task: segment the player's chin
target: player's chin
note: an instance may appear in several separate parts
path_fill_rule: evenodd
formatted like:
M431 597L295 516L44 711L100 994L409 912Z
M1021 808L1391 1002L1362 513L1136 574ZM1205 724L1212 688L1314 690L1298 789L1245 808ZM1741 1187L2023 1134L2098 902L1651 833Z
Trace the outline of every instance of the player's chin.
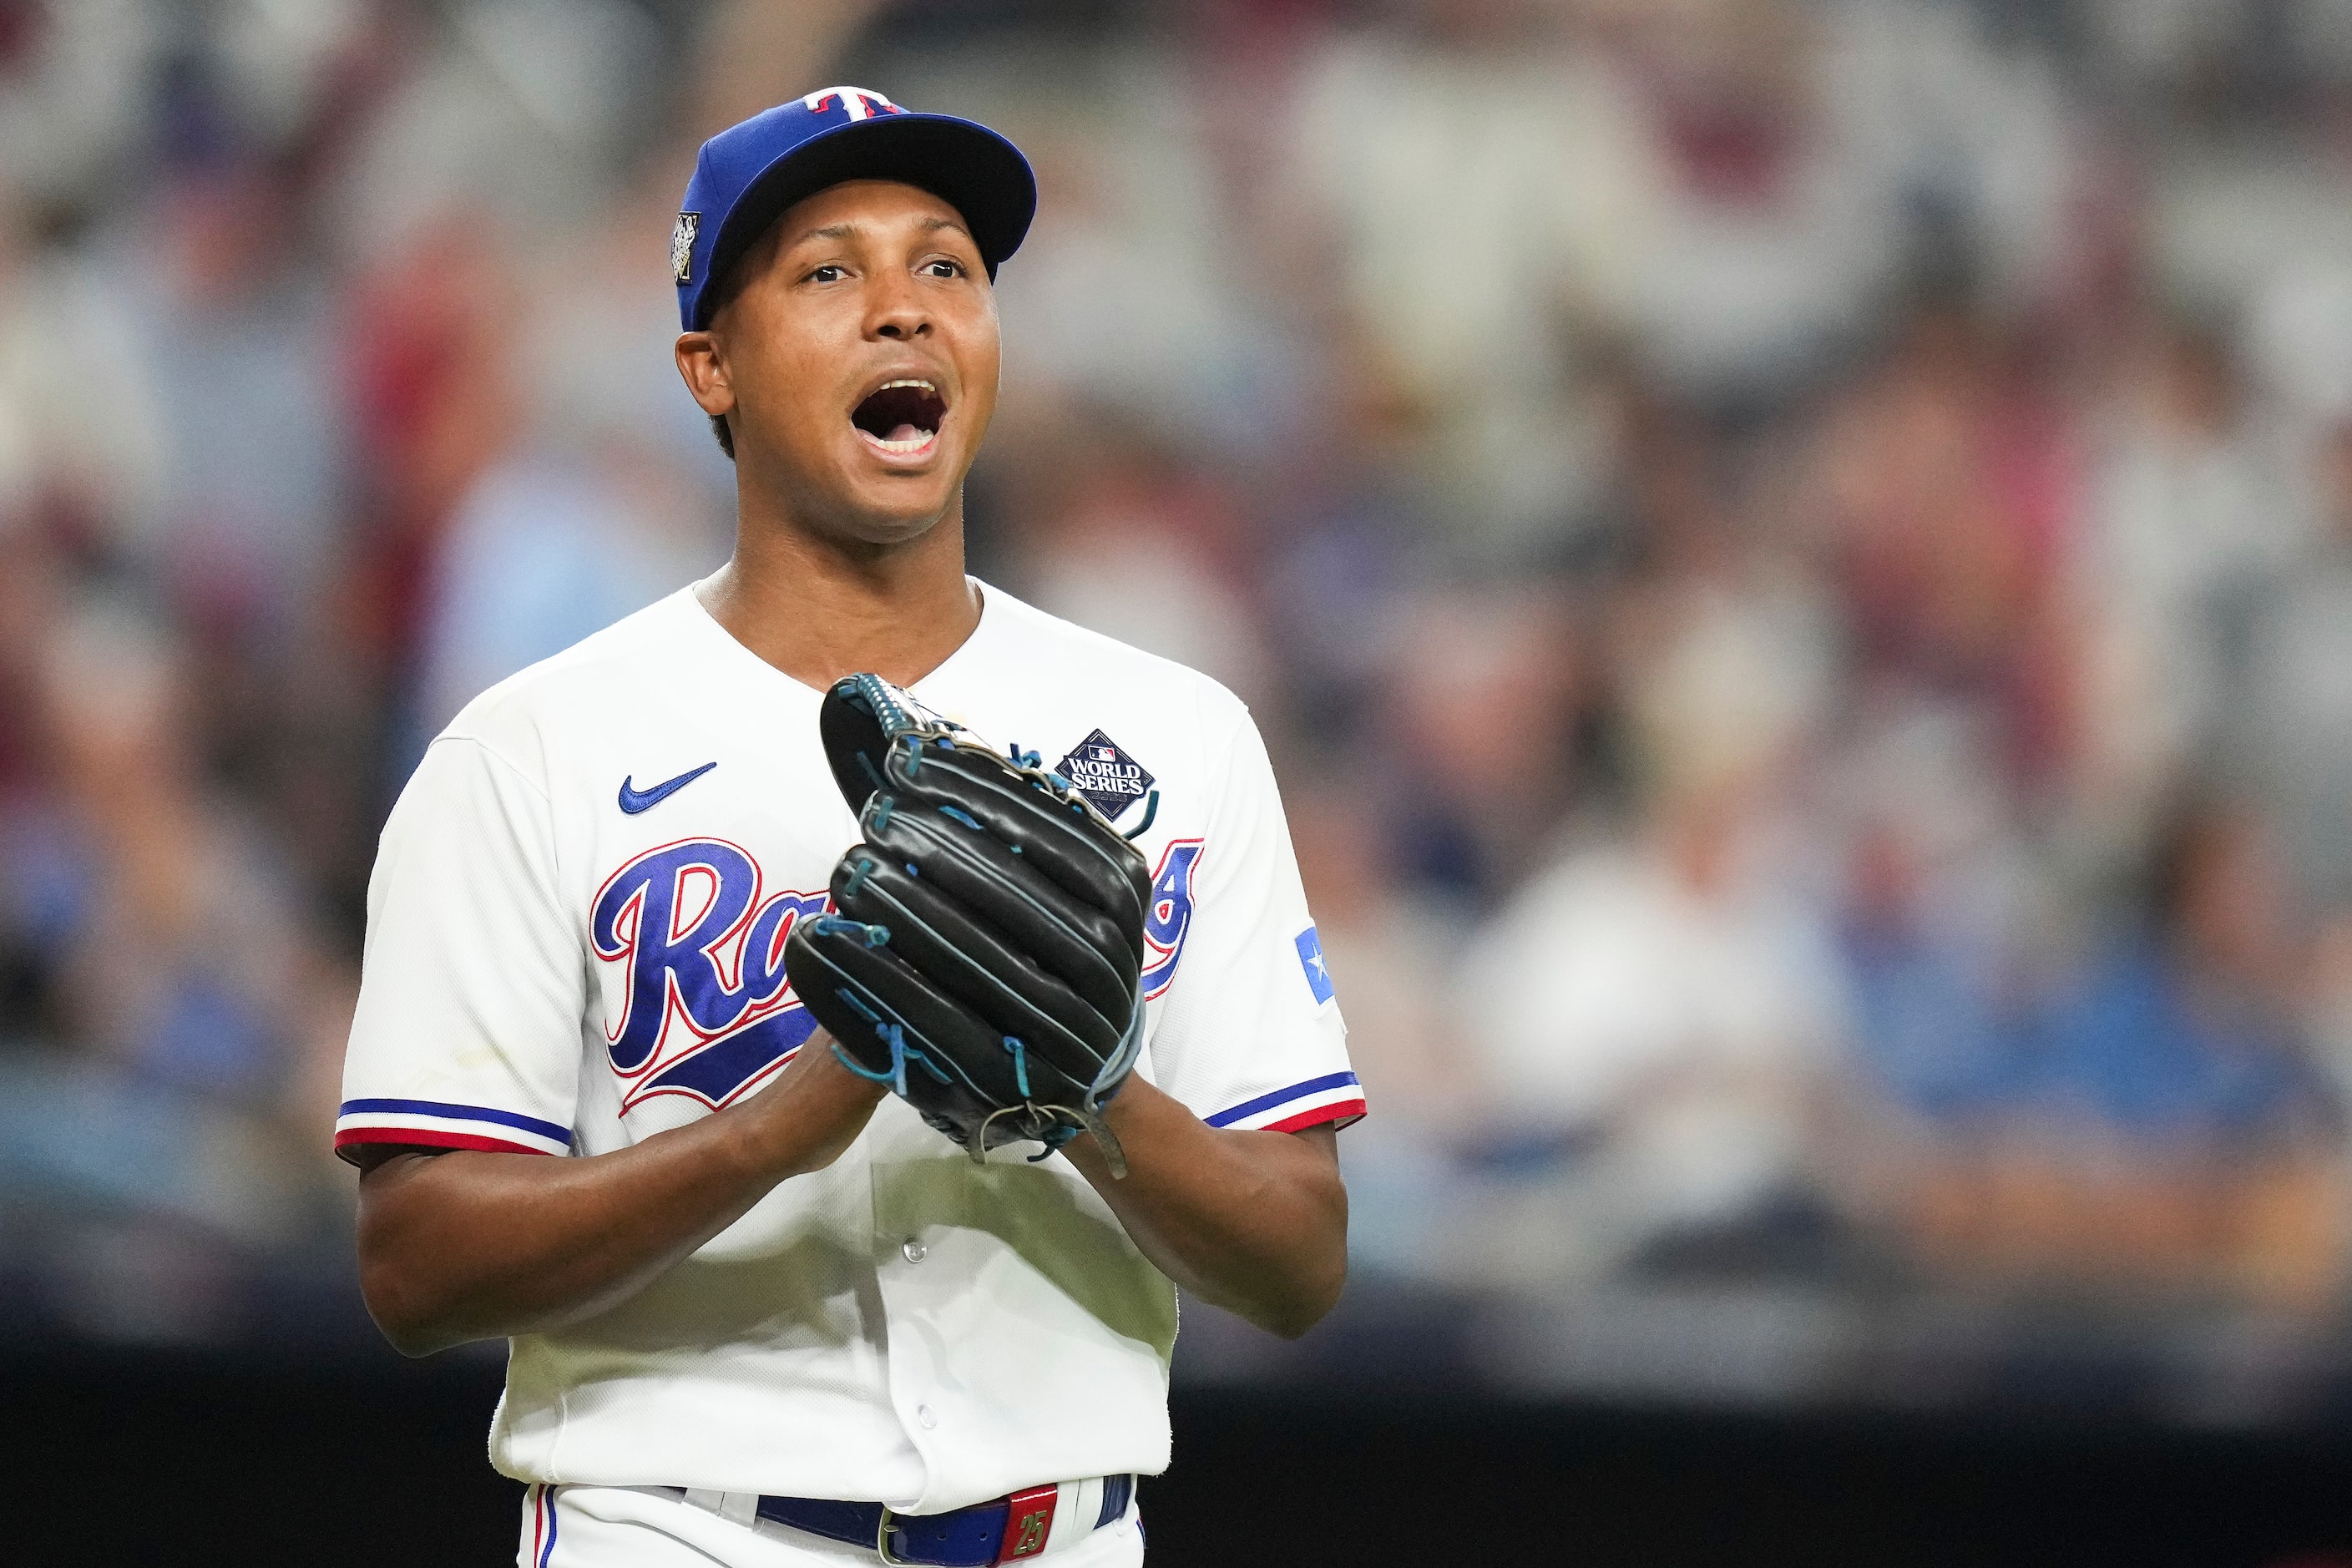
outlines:
M857 536L872 543L893 543L920 536L941 520L953 501L961 470L942 461L918 468L854 465L845 479L842 510Z

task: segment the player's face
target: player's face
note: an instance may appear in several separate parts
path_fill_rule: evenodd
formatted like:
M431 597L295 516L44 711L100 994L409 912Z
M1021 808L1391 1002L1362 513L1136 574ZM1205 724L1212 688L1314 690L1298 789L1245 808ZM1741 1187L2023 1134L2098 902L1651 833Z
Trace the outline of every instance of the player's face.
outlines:
M772 488L797 522L846 539L882 544L920 536L954 507L994 407L1001 344L992 291L978 250L956 209L937 196L900 183L861 181L833 186L789 207L746 260L746 284L715 319L711 331L680 339L679 362L705 410L730 415L737 458L745 484Z

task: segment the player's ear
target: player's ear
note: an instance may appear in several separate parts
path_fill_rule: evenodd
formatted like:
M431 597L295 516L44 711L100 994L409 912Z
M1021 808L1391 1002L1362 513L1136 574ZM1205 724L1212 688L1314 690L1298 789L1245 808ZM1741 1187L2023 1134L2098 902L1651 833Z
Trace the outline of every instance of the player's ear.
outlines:
M692 396L706 414L717 417L731 413L737 404L724 360L714 334L706 331L688 331L677 338L674 353L679 372Z

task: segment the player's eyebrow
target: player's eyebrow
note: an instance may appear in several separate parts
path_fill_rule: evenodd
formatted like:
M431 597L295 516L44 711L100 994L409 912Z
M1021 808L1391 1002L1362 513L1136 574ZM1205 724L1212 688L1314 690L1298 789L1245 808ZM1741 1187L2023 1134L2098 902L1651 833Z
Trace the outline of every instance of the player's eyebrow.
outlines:
M788 242L786 249L812 240L847 241L856 235L860 226L856 221L845 221L813 228L800 234ZM920 230L925 236L948 229L962 235L968 239L971 237L963 225L953 219L934 215L922 220Z

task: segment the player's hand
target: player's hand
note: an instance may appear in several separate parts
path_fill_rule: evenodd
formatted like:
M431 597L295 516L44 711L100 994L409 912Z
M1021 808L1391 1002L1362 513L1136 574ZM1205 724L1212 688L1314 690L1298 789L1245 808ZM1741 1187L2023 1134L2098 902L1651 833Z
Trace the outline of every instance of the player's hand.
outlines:
M773 1170L778 1180L823 1169L840 1157L855 1142L888 1089L855 1074L838 1061L831 1036L820 1027L812 1034L776 1079L724 1113L743 1122L761 1170Z
M1120 1168L1117 1139L1101 1116L1139 1057L1146 1023L1140 980L1152 876L1140 854L1067 780L1014 745L1001 752L869 673L835 683L820 707L819 731L845 801L859 812L859 838L835 864L825 916L794 923L782 952L795 995L839 1044L827 1047L851 1071L887 1085L978 1162L989 1148L1030 1142L1056 1149L1084 1129L1105 1147L1112 1170Z

